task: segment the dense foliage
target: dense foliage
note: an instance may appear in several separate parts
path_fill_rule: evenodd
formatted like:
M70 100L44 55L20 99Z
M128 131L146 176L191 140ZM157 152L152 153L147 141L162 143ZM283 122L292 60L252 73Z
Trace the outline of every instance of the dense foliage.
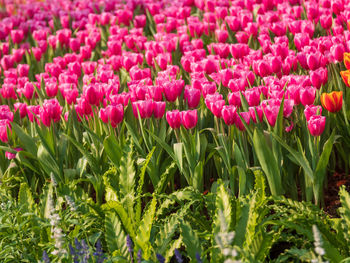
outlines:
M350 92L350 35L348 27L350 4L345 0L300 1L296 0L190 0L168 1L106 0L94 1L76 0L38 1L0 0L0 199L0 262L175 262L346 262L350 260L350 197L344 186L339 192L341 206L338 216L331 218L322 211L328 179L335 172L348 174L349 168L350 134L349 115Z

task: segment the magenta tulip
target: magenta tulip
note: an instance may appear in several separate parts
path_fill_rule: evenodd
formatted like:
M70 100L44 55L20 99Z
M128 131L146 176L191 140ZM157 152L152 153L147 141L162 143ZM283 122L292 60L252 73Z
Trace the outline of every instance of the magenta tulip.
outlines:
M181 124L181 115L179 110L174 110L172 111L167 111L166 114L166 119L169 125L172 129L176 129L180 128Z
M326 118L325 116L315 115L313 116L311 116L307 123L308 124L308 128L309 130L311 135L315 137L319 136L323 133L325 126Z
M182 125L187 129L191 129L195 127L197 123L198 119L198 117L197 110L187 110L189 111L184 111L180 112L181 120Z

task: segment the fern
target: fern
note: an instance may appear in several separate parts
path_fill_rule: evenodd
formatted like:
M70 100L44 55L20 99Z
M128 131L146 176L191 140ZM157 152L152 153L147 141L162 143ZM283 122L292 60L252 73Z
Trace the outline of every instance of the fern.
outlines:
M136 236L136 241L139 247L142 249L143 253L145 259L149 259L151 255L151 249L149 239L150 241L150 236L151 230L153 223L156 209L157 201L155 197L154 196L152 200L149 204L149 205L145 211L139 226L138 228L138 232Z
M122 223L119 218L115 213L111 212L107 212L105 218L105 238L109 252L112 253L117 250L119 251L122 256L126 257L128 256L128 252L126 244L126 236L127 236L122 226Z

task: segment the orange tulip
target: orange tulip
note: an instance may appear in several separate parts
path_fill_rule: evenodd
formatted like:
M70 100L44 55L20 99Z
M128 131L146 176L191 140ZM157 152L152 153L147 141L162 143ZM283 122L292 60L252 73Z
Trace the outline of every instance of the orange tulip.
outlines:
M340 111L342 107L342 103L343 95L342 91L334 91L330 93L322 93L320 100L323 107L330 112L334 113Z
M344 62L345 66L347 69L348 71L350 68L350 53L344 53Z
M343 80L347 87L350 87L350 82L349 84L350 76L350 70L345 70L347 71L340 71L341 76Z

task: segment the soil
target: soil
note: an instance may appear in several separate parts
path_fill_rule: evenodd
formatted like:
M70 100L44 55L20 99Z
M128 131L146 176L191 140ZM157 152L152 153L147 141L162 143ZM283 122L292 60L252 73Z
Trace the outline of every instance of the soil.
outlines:
M325 203L324 211L330 216L333 217L338 217L338 213L337 211L341 204L340 205L339 194L339 190L342 185L344 185L345 186L347 191L350 191L350 175L349 175L342 173L334 173L333 176L329 176L328 179L328 184L326 187L324 195Z

